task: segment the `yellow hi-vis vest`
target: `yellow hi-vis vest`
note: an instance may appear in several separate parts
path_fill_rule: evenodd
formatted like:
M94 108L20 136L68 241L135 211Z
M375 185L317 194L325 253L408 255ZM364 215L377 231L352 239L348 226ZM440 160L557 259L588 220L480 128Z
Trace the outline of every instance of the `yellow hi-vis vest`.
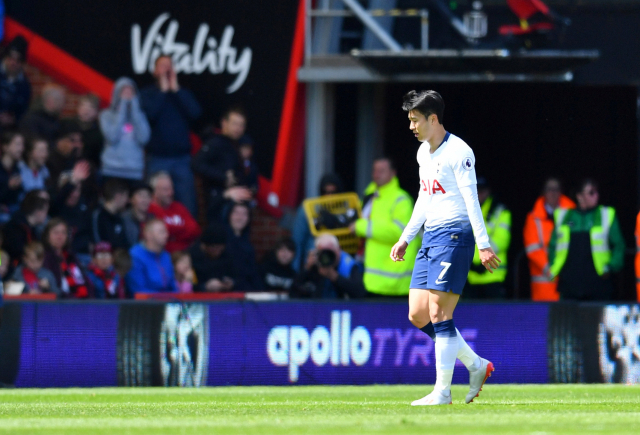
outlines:
M408 295L411 278L417 252L421 244L418 236L408 246L404 257L405 261L399 262L393 262L390 257L391 249L399 239L412 214L414 202L407 192L400 188L398 180L395 176L390 182L379 188L372 182L365 190L365 195L373 195L369 219L357 219L355 227L355 231L358 236L366 238L364 256L364 285L369 292L382 295L395 296Z
M472 285L479 285L504 282L507 274L507 251L510 245L511 233L511 212L500 204L495 207L490 216L488 216L490 210L493 202L493 197L488 197L481 206L483 216L489 238L489 242L495 253L501 260L499 267L491 273L486 270L479 272L470 269L468 276L468 282ZM481 265L478 249L476 245L476 249L472 263L477 266Z
M595 213L594 225L589 231L592 257L597 274L601 276L609 271L609 265L611 257L611 253L609 245L609 232L615 216L615 209L611 207L599 206L599 213ZM570 226L564 222L569 209L559 208L554 211L556 238L555 257L550 269L552 277L558 276L562 269L566 261L568 255L570 240Z

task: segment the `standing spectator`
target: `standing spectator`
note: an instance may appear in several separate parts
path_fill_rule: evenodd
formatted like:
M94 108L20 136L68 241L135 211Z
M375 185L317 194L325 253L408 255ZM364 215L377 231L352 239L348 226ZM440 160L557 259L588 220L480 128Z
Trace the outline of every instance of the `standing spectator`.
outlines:
M123 212L122 216L125 226L125 230L129 244L133 246L141 240L142 229L145 224L150 218L149 209L152 199L152 190L150 186L144 183L136 183L131 191L130 202L131 207Z
M490 243L496 254L502 261L499 267L492 273L482 265L477 245L468 276L467 284L464 288L465 298L474 299L493 299L506 297L505 281L507 272L507 253L511 238L511 212L501 203L494 198L490 185L484 177L477 177L477 193Z
M56 283L61 290L61 297L66 298L76 298L83 299L93 297L93 288L84 271L69 247L69 229L66 223L62 220L58 218L52 218L47 224L43 236L43 242L45 246L45 258L44 265L47 269L51 270L56 278Z
M161 171L168 171L178 191L177 199L185 205L192 215L196 215L196 204L194 178L191 169L191 159L190 124L198 119L201 114L201 108L191 91L179 86L176 73L170 56L164 55L157 58L153 73L156 83L140 91L142 107L148 118L151 128L151 136L147 148L147 173L151 174Z
M128 290L134 295L140 293L177 292L175 278L170 254L165 249L169 234L165 223L158 219L151 219L145 226L143 234L143 241L131 248L130 253L132 264L131 268L126 277Z
M34 135L45 138L51 146L59 137L60 121L60 115L65 103L65 91L61 86L54 84L47 84L42 89L40 107L29 111L24 116L19 124L21 132L27 136Z
M40 189L44 190L48 188L50 177L49 171L46 164L49 154L49 146L45 139L34 137L28 140L26 148L25 161L19 162L20 174L24 191L27 192L36 189Z
M191 258L188 252L182 251L177 251L172 254L172 259L176 281L176 286L179 293L186 294L193 293L194 272L192 267Z
M562 300L595 301L612 301L614 290L611 274L621 271L623 267L625 246L615 208L599 205L598 183L591 179L585 179L579 184L576 196L577 209L557 208L554 213L555 228L549 243L550 274L552 278L558 277L558 291Z
M33 241L25 246L22 260L22 264L17 267L12 276L12 281L24 284L23 294L32 294L53 293L59 296L61 290L57 287L55 277L51 271L43 267L45 251L43 245L39 242Z
M18 35L8 45L3 54L2 65L0 69L0 126L2 130L7 129L16 128L18 123L28 108L31 98L31 86L29 81L24 72L24 63L26 59L28 44L23 36Z
M174 200L174 190L171 178L167 172L161 171L153 176L150 181L154 193L153 200L149 208L149 213L165 222L169 232L169 239L166 247L167 251L172 252L186 249L189 246L197 239L201 232L198 224L185 206Z
M246 119L243 109L236 107L232 107L226 111L221 120L221 129L220 134L215 135L206 142L194 158L192 164L194 172L200 175L203 179L204 189L207 196L207 213L209 220L218 220L225 216L224 210L233 202L250 201L253 197L253 192L245 185L238 184L237 171L240 164L239 153L239 143L243 138L246 143L249 139L245 137Z
M130 245L126 234L124 221L120 214L125 208L128 202L128 187L123 181L116 179L111 179L106 182L103 188L103 203L93 212L92 219L92 223L93 241L96 243L106 241L115 249L129 249Z
M220 222L212 222L205 230L201 238L190 247L189 251L192 261L197 283L194 289L195 291L220 292L226 292L234 290L234 267L229 256L225 251L227 242L227 235L225 227Z
M87 275L93 286L96 299L121 299L125 297L123 281L113 265L113 259L111 245L106 241L95 244L92 261L88 267Z
M308 253L313 249L314 243L314 238L310 230L306 214L304 209L301 205L297 211L293 225L292 237L296 244L296 257L293 263L293 268L298 272L302 270L304 261L308 258ZM343 192L343 186L342 181L338 175L329 173L322 176L319 188L320 196L335 194Z
M266 254L265 258L261 265L262 277L266 289L272 291L281 290L289 291L293 283L296 273L292 266L293 260L295 257L295 244L292 239L287 237L280 240L272 250Z
M23 250L25 245L33 241L37 241L37 237L36 228L46 222L49 205L49 201L41 196L41 191L34 190L26 194L21 204L19 210L3 228L3 246L13 260L15 265L19 262L23 255Z
M557 289L557 279L551 279L549 270L550 266L548 258L548 246L554 226L553 217L554 211L559 207L566 209L574 209L576 204L562 193L560 181L556 178L551 177L545 181L542 194L536 201L532 211L528 213L523 231L525 250L528 258L531 278L531 299L535 301L559 301L559 296Z
M249 291L262 290L264 286L257 266L255 250L249 239L250 219L250 209L248 205L244 203L236 203L231 206L228 217L227 238L226 252L228 253L235 268L235 284L234 289L242 291Z
M404 257L405 262L389 262L389 254L395 243L400 237L412 214L414 202L407 192L400 188L393 162L388 158L379 158L374 161L372 175L373 180L365 190L363 204L363 217L354 222L350 227L356 235L365 239L364 254L364 284L367 290L375 295L392 296L406 296L409 292L411 275L414 265L418 247L416 243L410 245Z
M23 185L20 173L19 163L22 159L24 151L24 140L22 134L15 132L3 132L0 144L2 151L2 156L0 162L0 207L2 207L0 214L0 222L7 222L12 214L19 208L20 201L23 194Z
M106 140L104 150L101 157L102 165L102 174L107 177L114 177L128 180L142 180L144 175L144 147L150 138L150 129L146 117L140 108L137 88L133 80L123 76L115 83L110 107L102 111L100 115L100 128Z
M100 161L102 152L104 145L104 138L98 120L98 114L100 101L97 95L93 94L85 94L79 98L77 110L77 116L75 120L81 132L82 139L84 146L84 150L83 155L90 163L95 168L100 167Z
M80 160L83 150L82 136L79 128L75 122L65 122L59 131L59 135L55 143L55 147L51 152L47 164L51 178L57 184L61 177L70 177L74 167Z

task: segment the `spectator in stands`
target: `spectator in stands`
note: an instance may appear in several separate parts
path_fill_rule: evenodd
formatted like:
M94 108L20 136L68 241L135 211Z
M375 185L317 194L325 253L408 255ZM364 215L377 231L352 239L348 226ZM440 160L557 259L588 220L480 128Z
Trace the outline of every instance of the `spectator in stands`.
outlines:
M144 183L135 183L131 191L130 202L131 207L126 210L121 214L125 225L125 230L129 244L133 246L141 240L141 235L143 226L150 219L149 209L152 199L152 190L150 186Z
M197 242L193 244L189 250L191 257L197 283L194 289L196 291L219 292L227 292L234 290L234 268L229 255L224 251L227 243L227 233L225 227L220 223L216 222L212 222L205 230L202 236Z
M206 142L194 158L192 164L194 172L200 175L203 179L204 189L207 195L208 209L207 214L210 220L223 218L226 209L232 202L250 201L253 197L253 192L246 186L238 183L237 172L240 162L238 151L240 140L249 141L245 136L246 118L243 110L238 107L232 107L226 111L221 120L221 129L220 134L215 135Z
M624 265L625 245L615 208L599 205L598 183L591 179L585 179L579 184L576 196L577 208L573 209L557 208L554 212L554 227L549 244L549 252L550 274L552 278L558 277L558 291L562 300L594 301L611 301L614 295L614 289L611 274L620 272Z
M273 291L289 291L294 281L296 273L293 269L292 264L295 257L295 243L290 237L285 237L278 242L272 251L267 253L264 260L261 265L262 279L265 284L265 289Z
M242 291L247 291L262 290L264 286L257 264L255 250L249 239L250 221L250 207L245 203L236 203L231 206L228 217L227 226L227 242L225 251L228 253L235 268L235 282L234 289Z
M79 128L76 123L70 122L64 122L58 131L58 135L54 148L50 153L47 165L52 180L58 180L62 177L69 177L74 167L81 159L83 148L82 136Z
M23 294L32 294L53 293L59 296L60 290L57 285L55 277L51 271L43 267L45 252L44 247L41 242L33 241L25 246L21 264L15 270L11 278L11 281L24 284Z
M46 164L49 154L49 146L46 140L38 137L33 137L28 140L26 146L25 161L19 161L20 174L24 191L27 192L36 189L48 189L50 181L50 175Z
M46 221L49 208L49 201L41 196L42 191L34 190L25 195L19 210L3 228L3 246L13 260L15 265L19 262L23 255L24 246L30 242L37 240L36 227L43 224Z
M193 293L193 283L195 275L192 266L190 254L184 251L177 251L172 254L172 259L178 292L185 294Z
M116 179L110 179L103 185L103 203L92 213L92 224L93 242L96 243L106 241L115 249L127 249L131 246L127 237L125 227L124 221L120 214L125 208L129 200L128 193L128 187L122 180Z
M43 242L45 246L45 258L44 265L47 269L51 270L56 278L56 283L61 290L61 297L66 298L76 298L83 299L93 297L93 288L81 265L74 254L70 249L69 240L69 229L66 223L62 219L54 218L47 223L43 236Z
M29 111L24 116L19 124L21 132L27 136L35 135L45 138L49 143L51 147L59 137L60 124L60 115L65 103L65 90L61 86L54 84L47 84L42 89L40 107Z
M8 253L4 250L0 250L0 283L5 281L7 277L9 269L11 263L11 259Z
M0 126L2 130L16 128L18 123L27 110L29 106L31 98L31 86L29 81L24 72L24 63L26 59L28 44L23 36L17 35L9 44L3 53L2 64L0 68Z
M92 209L84 191L83 184L89 175L89 163L80 161L75 165L69 177L60 180L61 187L53 197L50 212L50 216L60 218L68 224L71 241L71 250L75 255L78 261L84 266L88 265L91 261L90 248L92 241Z
M289 293L292 298L353 299L362 298L367 294L363 282L362 271L351 256L340 249L337 237L331 234L324 233L315 238L315 249L309 252L304 269L297 275Z
M80 129L84 146L84 156L94 168L99 168L101 163L101 156L104 145L104 138L98 120L98 114L100 101L98 96L94 94L85 94L79 98L77 110L77 114L75 121Z
M130 78L122 77L115 83L110 107L100 112L100 127L106 140L104 150L101 157L103 176L111 178L118 178L126 180L131 184L131 180L142 180L144 175L144 148L150 137L150 129L145 114L141 111L136 84Z
M303 264L309 253L313 249L314 243L314 238L310 231L306 214L302 206L300 206L297 211L293 225L292 237L296 244L296 256L293 263L293 267L297 272L302 270ZM335 174L324 174L320 181L319 191L321 196L339 193L343 192L343 185L339 176Z
M131 257L128 251L120 249L113 252L113 264L115 270L121 278L123 284L125 297L131 297L132 295L128 288L126 279L125 279L131 268L132 264Z
M185 206L174 199L174 190L172 180L167 172L161 171L153 176L150 181L154 193L153 200L149 208L149 213L154 216L164 221L167 226L169 233L169 239L166 247L167 251L172 252L185 249L189 246L197 239L201 232L200 228L198 224Z
M2 150L2 155L0 161L0 206L2 209L0 212L0 222L7 222L12 214L18 210L21 199L23 195L23 184L20 172L19 163L22 159L24 151L24 141L23 137L20 133L13 131L2 132L0 146Z
M130 253L132 264L131 268L126 277L128 290L134 295L140 293L177 292L176 283L170 254L165 249L169 235L166 225L162 220L152 219L146 223L143 233L143 241L131 248Z
M121 299L125 297L124 286L123 280L116 270L113 264L112 248L109 242L99 242L94 246L92 263L88 266L87 275L93 286L96 299Z
M192 215L196 216L196 202L194 180L191 168L191 159L190 124L198 119L201 114L201 108L191 91L179 86L176 73L170 56L163 55L157 58L153 74L157 83L146 88L141 91L141 99L142 107L148 118L151 128L151 136L147 148L147 174L153 174L159 171L165 171L169 173L177 189L177 199L186 206Z

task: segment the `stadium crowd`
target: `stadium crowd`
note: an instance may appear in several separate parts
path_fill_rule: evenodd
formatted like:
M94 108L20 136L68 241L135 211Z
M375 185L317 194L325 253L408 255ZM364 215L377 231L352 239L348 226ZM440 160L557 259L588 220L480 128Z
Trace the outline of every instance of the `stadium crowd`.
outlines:
M389 251L410 219L414 201L399 185L393 160L382 157L373 162L372 181L363 194L361 217L345 224L362 242L354 256L342 250L338 238L329 233L313 238L304 209L298 209L291 231L292 237L280 240L260 263L248 236L258 187L258 168L253 155L253 140L246 133L246 115L240 106L227 109L218 129L205 133L198 155L191 157L190 128L203 112L193 92L181 86L169 56L158 57L154 72L155 84L139 90L133 80L124 76L115 82L109 106L100 111L100 102L94 94L80 97L75 118L60 118L65 101L65 89L52 83L44 87L38 100L32 104L31 86L23 70L27 47L25 39L17 37L4 49L0 71L0 174L1 276L8 294L54 294L60 298L130 298L140 293L171 292L183 293L278 290L299 298L406 297L418 243L414 243L403 264L389 261ZM614 208L599 206L596 181L586 180L577 188L576 203L562 194L559 180L550 177L527 220L524 233L526 253L530 260L532 299L542 301L565 299L588 300L611 300L613 291L610 275L623 269L624 243ZM478 194L493 249L502 260L501 268L491 274L481 265L476 251L464 295L469 298L505 298L506 260L511 238L511 212L497 200L485 178L478 178ZM339 176L329 173L321 179L319 197L345 191ZM198 222L195 176L201 178L206 207L204 228Z

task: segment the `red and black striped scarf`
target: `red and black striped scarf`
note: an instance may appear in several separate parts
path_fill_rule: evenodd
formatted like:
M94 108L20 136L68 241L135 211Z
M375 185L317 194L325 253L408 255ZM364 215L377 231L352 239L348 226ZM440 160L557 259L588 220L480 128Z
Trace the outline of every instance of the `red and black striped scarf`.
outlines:
M67 252L63 252L61 262L60 260L60 265L62 273L62 279L66 281L69 289L69 293L77 298L89 298L89 292L88 287L79 265L71 260Z
M107 270L100 269L93 263L88 266L88 268L91 272L103 282L105 289L105 298L124 298L124 289L123 285L122 280L117 280L117 273L113 267Z

